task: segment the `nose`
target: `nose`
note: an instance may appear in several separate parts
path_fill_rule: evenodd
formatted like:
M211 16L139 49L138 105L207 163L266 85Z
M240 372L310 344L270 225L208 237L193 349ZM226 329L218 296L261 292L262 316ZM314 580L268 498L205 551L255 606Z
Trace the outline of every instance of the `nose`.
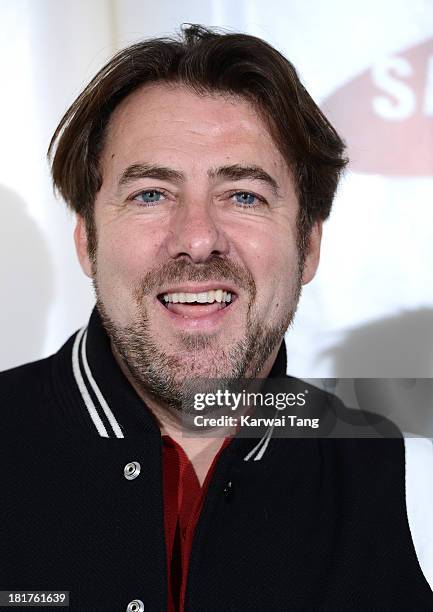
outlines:
M215 213L212 209L212 204L201 201L188 201L179 205L170 222L170 229L167 240L167 249L171 258L175 259L185 255L194 263L203 263L213 256L218 255L227 255L229 247L228 240L222 229L221 225L215 217Z

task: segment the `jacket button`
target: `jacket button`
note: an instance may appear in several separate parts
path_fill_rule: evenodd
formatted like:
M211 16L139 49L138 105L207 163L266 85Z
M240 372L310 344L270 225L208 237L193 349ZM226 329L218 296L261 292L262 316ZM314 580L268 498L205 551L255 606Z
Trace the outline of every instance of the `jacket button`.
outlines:
M233 494L233 485L232 481L228 481L223 491L225 496L228 500L232 498Z
M126 612L144 612L144 604L141 600L137 599L135 599L130 602L129 603L126 609Z
M134 461L129 463L125 465L124 470L124 477L128 480L132 480L136 478L137 478L140 473L141 469L141 467L140 463ZM138 607L137 610L139 610Z

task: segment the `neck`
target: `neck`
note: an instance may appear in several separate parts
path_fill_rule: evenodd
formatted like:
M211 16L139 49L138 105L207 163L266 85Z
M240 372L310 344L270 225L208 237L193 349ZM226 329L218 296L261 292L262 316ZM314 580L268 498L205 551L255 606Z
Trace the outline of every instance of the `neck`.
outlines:
M185 436L180 416L174 415L167 405L152 395L142 386L137 383L132 376L126 364L112 342L111 347L116 361L131 385L155 417L160 427L161 435L167 435L180 445L195 469L199 482L203 484L204 479L213 460L224 442L224 434L217 437L203 436ZM267 378L274 364L282 342L281 341L268 358L256 378ZM225 429L224 433L229 437L234 435L235 431Z

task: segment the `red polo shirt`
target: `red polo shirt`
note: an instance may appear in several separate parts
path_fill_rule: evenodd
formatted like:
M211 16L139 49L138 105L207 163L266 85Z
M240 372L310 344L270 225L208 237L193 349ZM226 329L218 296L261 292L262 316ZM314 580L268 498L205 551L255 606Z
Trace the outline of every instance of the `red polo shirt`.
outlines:
M225 440L213 461L202 486L200 484L192 464L179 444L169 436L165 434L162 438L163 444L163 483L165 534L167 551L168 573L168 612L183 612L186 583L188 572L188 566L195 526L199 517L209 483L217 461L221 452L229 444L231 437Z

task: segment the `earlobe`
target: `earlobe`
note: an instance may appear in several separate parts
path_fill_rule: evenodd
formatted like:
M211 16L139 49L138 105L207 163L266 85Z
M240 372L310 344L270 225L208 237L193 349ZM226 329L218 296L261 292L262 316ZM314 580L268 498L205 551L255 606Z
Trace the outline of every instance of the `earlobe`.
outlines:
M82 269L85 274L90 278L92 278L92 267L89 256L88 251L88 246L87 233L84 220L81 215L77 215L76 224L74 232L74 238L77 255Z
M302 284L308 284L314 277L317 270L320 258L320 252L322 233L322 228L323 222L320 219L313 224L310 232L302 277Z

